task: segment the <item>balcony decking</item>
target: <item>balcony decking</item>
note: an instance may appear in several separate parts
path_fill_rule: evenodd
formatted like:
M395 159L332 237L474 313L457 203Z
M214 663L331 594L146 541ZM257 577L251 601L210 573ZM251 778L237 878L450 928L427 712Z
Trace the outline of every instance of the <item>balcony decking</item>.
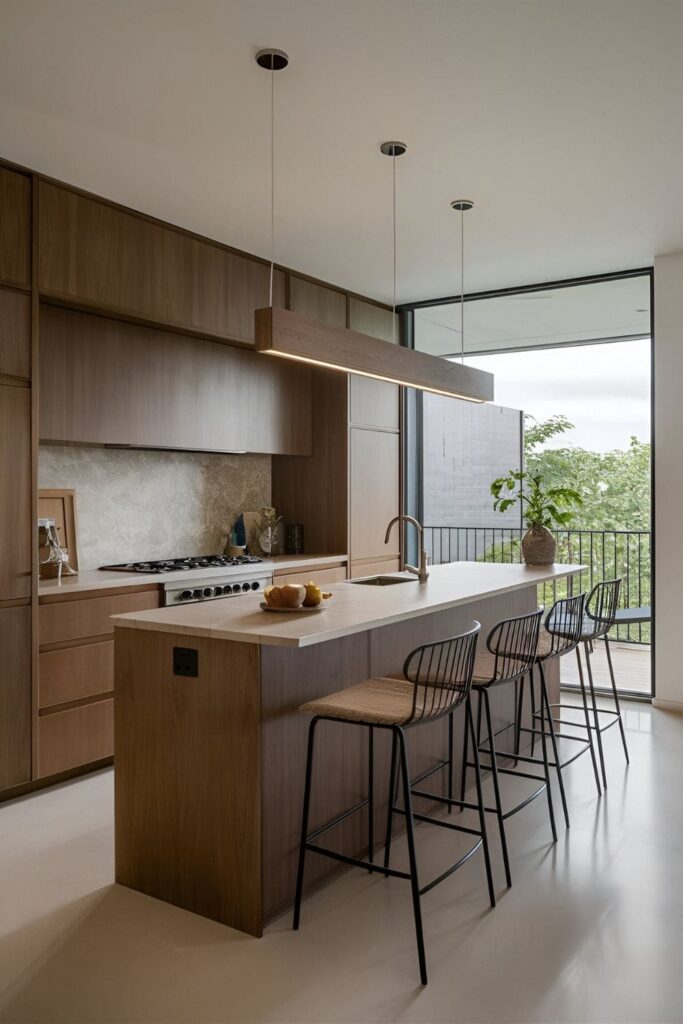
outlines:
M649 645L623 644L612 641L610 645L617 687L621 691L628 691L647 696L651 696L651 650ZM611 687L604 642L597 642L591 660L594 684L598 689ZM563 685L578 686L579 680L577 664L575 654L561 658L561 681Z

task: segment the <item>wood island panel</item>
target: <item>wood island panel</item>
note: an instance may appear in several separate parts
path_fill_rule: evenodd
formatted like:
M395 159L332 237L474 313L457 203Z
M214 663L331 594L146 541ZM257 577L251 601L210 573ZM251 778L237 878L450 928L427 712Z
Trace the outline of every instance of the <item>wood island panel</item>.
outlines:
M249 644L222 643L201 638L116 629L116 760L115 789L117 882L254 935L262 934L261 887L261 755L259 647ZM198 678L173 675L173 648L180 645L198 651Z

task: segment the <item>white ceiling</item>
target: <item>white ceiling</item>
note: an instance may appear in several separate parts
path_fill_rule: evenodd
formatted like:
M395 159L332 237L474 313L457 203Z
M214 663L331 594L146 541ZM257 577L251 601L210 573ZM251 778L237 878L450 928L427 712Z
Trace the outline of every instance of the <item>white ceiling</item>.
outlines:
M398 301L445 295L459 291L457 219L448 201L466 195L477 202L467 219L467 289L477 290L651 264L654 253L683 249L681 170L683 163L683 3L673 0L164 0L1 0L0 5L0 155L263 256L270 256L269 179L269 76L252 61L257 48L270 45L288 50L292 65L277 78L277 261L385 301L391 298L390 163L376 148L387 137L406 140L409 152L397 163L399 198Z

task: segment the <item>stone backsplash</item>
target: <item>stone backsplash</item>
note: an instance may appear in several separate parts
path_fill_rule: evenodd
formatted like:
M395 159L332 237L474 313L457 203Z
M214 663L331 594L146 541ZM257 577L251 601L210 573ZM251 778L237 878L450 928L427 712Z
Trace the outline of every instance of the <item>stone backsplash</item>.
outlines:
M259 510L271 501L271 458L267 455L233 455L87 447L40 445L38 476L40 488L68 488L76 491L77 532L79 567L85 570L111 563L220 552L236 516L243 510Z

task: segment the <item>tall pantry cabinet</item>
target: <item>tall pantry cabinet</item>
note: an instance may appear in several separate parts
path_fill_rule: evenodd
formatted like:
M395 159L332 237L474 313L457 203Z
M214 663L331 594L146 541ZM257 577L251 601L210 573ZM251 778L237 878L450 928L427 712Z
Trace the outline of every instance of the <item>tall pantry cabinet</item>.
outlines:
M32 668L32 602L35 593L32 524L35 498L32 419L33 330L32 259L32 184L30 176L0 166L0 653L0 733L0 791L31 780L32 760L31 672Z

